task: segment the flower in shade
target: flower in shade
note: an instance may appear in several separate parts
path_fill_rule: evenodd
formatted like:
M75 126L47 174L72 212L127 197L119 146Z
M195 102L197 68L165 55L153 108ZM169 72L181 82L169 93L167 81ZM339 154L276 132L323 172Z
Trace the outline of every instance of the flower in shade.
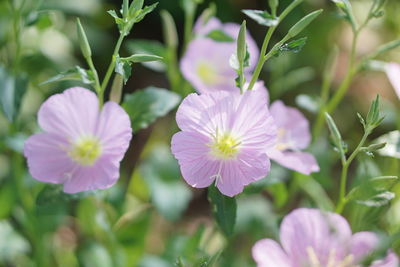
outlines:
M390 82L394 88L397 95L400 99L400 64L396 63L388 63L386 66L385 70Z
M204 95L190 94L184 99L177 112L176 118L178 126L182 130L174 135L171 144L172 152L179 163L182 175L188 184L197 188L207 187L215 181L217 187L224 195L233 196L241 192L244 186L266 176L270 168L270 162L266 152L274 144L276 136L276 128L267 107L267 101L264 93L260 90L254 90L240 94L236 92L226 92L222 91Z
M184 77L191 83L198 93L205 93L222 90L229 91L239 91L235 84L236 72L229 64L230 57L236 52L236 39L240 29L240 25L231 23L222 24L217 18L210 18L204 25L204 21L201 16L194 28L196 38L190 42L184 55L180 63L180 68ZM245 75L249 78L257 62L259 51L255 42L248 33L246 39L250 56L249 61L249 67L245 69ZM211 32L216 30L221 31L232 38L232 41L216 41L206 36Z
M24 144L24 154L27 159L29 170L32 176L39 181L57 184L64 184L64 193L75 193L90 190L107 188L113 185L119 177L119 165L129 145L132 135L129 117L119 105L113 102L107 102L100 111L97 96L92 92L83 88L76 87L65 90L62 94L53 95L42 104L38 113L38 124L44 132L33 135Z
M306 148L310 143L311 138L310 136L309 123L302 113L296 109L291 107L285 106L282 101L275 101L270 107L270 112L273 117L278 128L277 137L277 142L275 146L268 150L268 156L273 160L285 167L307 175L313 172L319 172L319 166L315 158L312 154L300 151Z
M300 208L295 210L286 216L283 220L280 229L280 244L271 239L264 239L259 241L253 246L252 253L258 267L360 267L364 260L379 247L379 238L374 232L360 232L352 234L350 227L345 218L335 213L325 212L315 209ZM385 258L373 261L370 267L397 267L399 263L398 257L392 252L387 251Z

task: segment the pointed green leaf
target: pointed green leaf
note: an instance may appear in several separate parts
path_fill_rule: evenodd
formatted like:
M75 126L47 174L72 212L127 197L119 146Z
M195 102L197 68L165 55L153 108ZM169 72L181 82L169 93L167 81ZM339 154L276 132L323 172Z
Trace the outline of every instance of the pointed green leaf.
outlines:
M40 83L40 85L44 85L49 83L61 81L66 80L78 80L86 84L93 84L94 82L94 77L92 71L84 69L78 66L75 66L77 67L68 70L57 75L52 77L44 82Z
M123 59L133 63L151 62L152 61L162 61L163 59L164 58L156 55L144 54L136 54L129 57L123 58Z
M279 18L274 16L273 16L266 11L256 10L252 10L246 9L241 11L243 12L243 13L261 25L267 26L269 27L278 25L279 21Z
M236 199L232 197L228 197L222 194L214 185L208 187L208 198L212 206L213 213L217 223L220 228L226 236L231 236L234 232L234 228L236 220L236 214L237 208Z
M291 38L295 37L296 36L301 32L314 20L321 14L323 10L321 9L320 9L309 14L304 17L293 26L288 32L288 37Z
M116 59L115 72L119 74L123 77L124 83L125 85L131 75L132 68L131 66L131 62L128 60L122 59L124 58L117 57Z
M209 32L206 36L207 37L215 41L220 42L232 42L236 40L221 30L216 29L218 30L213 30Z

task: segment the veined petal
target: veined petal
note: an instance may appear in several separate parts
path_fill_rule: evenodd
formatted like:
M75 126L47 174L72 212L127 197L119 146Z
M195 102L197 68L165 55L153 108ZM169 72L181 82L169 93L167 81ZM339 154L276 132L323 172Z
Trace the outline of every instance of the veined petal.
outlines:
M94 165L89 167L85 166L79 166L74 172L71 176L64 184L64 192L71 194L90 190L101 189L105 189L110 187L115 184L119 177L119 161L111 158L111 157L104 156L97 161Z
M32 177L39 181L58 184L62 183L67 179L69 174L78 166L70 159L67 152L70 145L67 140L57 135L49 133L39 133L30 137L25 141L24 148L24 154L28 162L28 167Z
M324 212L314 209L300 208L295 210L285 217L281 225L280 232L280 237L281 243L286 252L293 261L299 264L306 264L312 261L312 255L317 258L321 266L325 266L332 256L331 253L334 252L333 256L336 262L340 262L347 254L348 248L346 247L351 238L351 230L346 220L340 215L328 212Z
M129 146L130 141L132 137L132 132L130 120L128 115L122 107L115 103L110 101L105 104L100 114L96 129L96 136L101 140L102 146L102 154L108 155L112 155L113 160L120 161L123 157L125 153Z
M268 150L267 154L271 159L275 161L279 164L289 169L291 169L304 174L308 175L313 172L317 172L320 170L317 162L315 158L312 154L305 152L280 151L280 150L274 148L269 150Z
M72 139L85 135L92 135L95 130L98 114L98 100L96 95L88 89L77 87L66 89L63 93L53 95L43 103L38 113L38 119L40 127L46 132Z
M281 101L276 101L271 104L270 109L271 114L273 117L279 130L281 130L283 134L282 134L280 142L285 144L289 144L290 149L300 150L305 148L309 145L311 140L311 136L309 126L309 122L300 111L294 108L283 105L285 104Z
M292 267L289 258L278 243L273 240L269 239L262 239L255 244L252 249L252 253L253 257L256 262L258 267Z

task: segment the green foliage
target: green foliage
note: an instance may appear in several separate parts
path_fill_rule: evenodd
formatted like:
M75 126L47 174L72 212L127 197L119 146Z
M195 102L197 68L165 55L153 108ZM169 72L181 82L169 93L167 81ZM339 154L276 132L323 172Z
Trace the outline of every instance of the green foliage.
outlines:
M135 132L141 129L146 128L158 118L163 116L173 109L179 104L180 100L180 96L175 93L169 91L165 89L154 87L149 87L138 91L126 96L122 105L129 115L132 123L132 127Z
M300 20L293 26L289 29L288 33L288 37L291 38L295 37L296 36L301 32L314 20L321 14L323 10L322 9L313 12L307 15Z
M304 38L297 39L284 44L278 48L278 49L274 56L278 56L283 53L286 52L291 52L296 53L300 52L306 43L307 39L307 37L302 37Z
M49 84L50 83L62 81L67 80L74 80L79 81L85 84L94 84L94 78L93 73L91 70L87 70L82 68L78 66L75 66L75 67L66 71L56 75L41 83L41 85Z
M146 54L153 55L157 56L161 58L165 58L166 56L166 50L164 46L160 43L156 41L151 40L147 40L135 39L136 40L131 40L126 43L126 46L129 52L133 54ZM166 69L164 61L158 60L157 61L151 62L141 62L143 65L155 71L163 72Z
M254 10L244 9L246 10L242 10L243 13L261 25L269 27L278 25L279 21L279 18L268 13L268 11Z
M211 30L206 36L211 39L218 42L232 42L236 40L232 38L232 37L221 30Z
M140 169L141 174L144 178L150 190L151 200L159 213L169 220L174 221L178 220L187 206L191 198L191 193L188 187L182 181L178 164L171 154L168 148L164 146L158 146L153 149L151 153L147 158L145 162L141 164Z
M214 217L219 227L225 235L229 237L233 235L236 219L236 212L237 208L236 199L233 197L228 197L219 192L219 190L214 186L210 186L208 189L208 198L212 206Z
M24 74L20 74L14 75L9 72L5 67L0 65L0 101L1 107L4 113L9 121L13 121L16 117L18 113L21 103L22 98L27 90L28 84L28 77Z

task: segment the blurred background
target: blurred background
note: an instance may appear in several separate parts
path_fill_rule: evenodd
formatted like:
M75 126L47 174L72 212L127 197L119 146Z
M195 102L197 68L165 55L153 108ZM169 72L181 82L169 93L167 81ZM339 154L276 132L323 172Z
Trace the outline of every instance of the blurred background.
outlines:
M213 221L206 190L192 189L181 178L178 166L169 149L170 137L178 130L174 118L174 111L148 128L135 133L129 150L122 164L121 177L117 185L108 190L76 196L65 196L29 177L22 153L23 141L38 129L36 114L41 103L51 95L73 86L83 85L76 81L64 81L41 85L45 80L77 65L87 68L80 51L76 31L76 17L80 18L85 28L92 49L94 62L101 78L105 73L119 33L113 19L106 10L119 10L122 1L78 0L25 0L21 21L16 21L12 9L12 3L19 6L22 0L0 0L0 59L1 71L18 67L17 80L28 85L20 104L20 112L16 112L14 123L10 123L4 115L0 115L0 266L181 266L211 266L213 260L219 257L215 266L255 266L251 256L251 247L257 240L267 237L277 238L281 217L298 206L330 208L337 197L340 163L328 140L326 128L320 138L310 149L316 155L322 171L310 177L291 172L274 164L268 178L248 187L238 198L238 213L234 236L228 240L218 231ZM324 9L323 14L300 35L309 37L302 52L286 54L268 61L261 76L270 92L271 100L282 99L286 104L300 108L313 124L317 113L323 75L329 56L335 48L338 52L332 87L335 91L346 73L352 35L350 26L340 17L334 4L327 0L306 0L281 23L272 39L273 43L279 41L291 26L306 14L316 9ZM374 133L371 140L400 127L399 101L384 72L365 70L356 76L348 93L333 116L350 148L354 148L363 133L355 112L366 113L375 94L381 94L385 121ZM346 209L345 215L350 221L354 231L367 230L394 233L400 230L400 199L394 199L390 205L373 209L353 204ZM400 37L400 1L388 0L385 7L385 16L372 21L360 36L357 57L368 54L381 45ZM134 27L123 46L120 55L127 56L133 53L131 39L144 39L164 42L159 12L164 9L172 13L181 40L183 35L184 13L178 1L160 0L157 9ZM247 19L248 30L260 47L266 32L265 28L246 18L240 9L267 9L267 0L214 0L220 21L241 23L243 19ZM351 169L350 181L355 184L366 176L399 175L398 159L379 156L372 158L363 155ZM124 89L124 93L131 93L151 85L164 88L171 87L164 72L151 70L137 63L133 68L131 77ZM371 0L352 0L356 17L362 19L368 11ZM400 63L400 49L383 54L378 60ZM197 9L198 16L212 1L204 1ZM290 4L292 0L280 0L279 11ZM17 29L20 34L20 45L16 45L14 33ZM5 76L0 72L0 83L5 83ZM153 4L153 0L145 0L146 5ZM400 244L393 248L400 252ZM400 194L400 186L395 191Z

